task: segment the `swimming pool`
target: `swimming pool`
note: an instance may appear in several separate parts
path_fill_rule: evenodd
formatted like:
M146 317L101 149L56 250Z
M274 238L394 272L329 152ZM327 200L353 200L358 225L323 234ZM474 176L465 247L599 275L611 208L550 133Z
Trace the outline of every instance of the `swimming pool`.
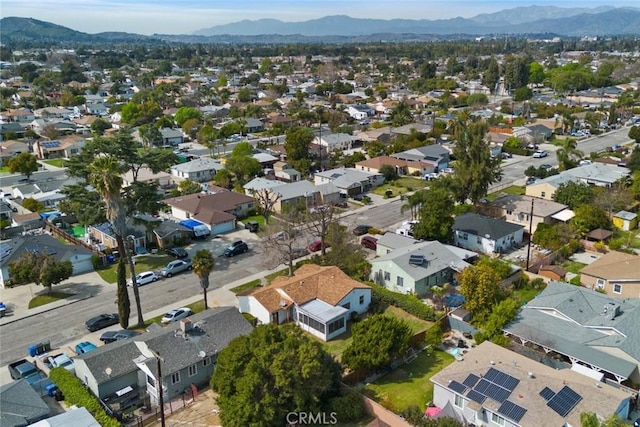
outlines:
M445 350L448 353L454 356L455 357L461 356L462 354L462 352L460 348L455 347L453 348L449 348Z

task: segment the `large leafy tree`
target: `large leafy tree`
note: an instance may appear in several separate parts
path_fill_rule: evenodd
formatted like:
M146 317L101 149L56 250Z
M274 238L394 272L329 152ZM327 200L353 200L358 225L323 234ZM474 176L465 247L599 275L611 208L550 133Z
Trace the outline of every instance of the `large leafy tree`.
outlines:
M476 265L468 267L458 275L458 279L460 292L465 298L465 308L471 312L478 323L483 323L491 312L493 307L500 299L501 293L500 286L501 278L498 272L492 268L492 266L486 263L479 263Z
M221 410L220 415L223 425L231 427L259 426L264 427L278 427L286 424L287 412L318 412L324 409L323 405L339 394L340 367L318 342L306 336L301 329L291 326L280 326L269 324L259 326L253 330L251 334L234 339L218 356L217 365L210 383L213 390L218 393L217 402Z
M565 183L561 183L558 187L553 197L554 201L567 205L570 209L574 209L578 207L592 202L595 194L593 188L587 184L570 181Z
M9 170L12 174L17 172L25 176L28 181L33 174L38 170L38 166L36 158L34 155L27 153L21 153L16 156L8 161Z
M466 122L460 123L461 130L453 153L457 161L454 177L454 186L457 200L463 202L469 198L474 203L486 195L490 185L501 180L502 172L500 165L501 159L491 157L489 142L485 141L485 136L488 128L486 123L480 122Z
M262 167L258 161L258 160L252 157L253 151L253 147L247 142L239 142L233 149L231 156L225 164L225 168L234 174L238 183L243 184L247 182L251 178L255 177L262 171Z
M413 118L411 112L409 104L404 100L401 100L391 112L390 116L392 125L397 127L405 125L413 122Z
M594 205L586 204L575 209L575 215L570 222L579 236L584 236L591 231L598 228L609 229L611 228L611 221L604 210Z
M411 327L404 320L396 317L378 314L358 323L352 324L352 341L342 354L341 360L352 370L374 370L389 366L395 358L403 356L407 349L409 340L412 335Z
M69 215L74 215L80 224L87 226L93 224L101 223L106 221L105 207L101 198L97 192L89 190L86 185L80 184L72 184L64 187L60 192L67 197L59 202L58 208L60 211Z
M371 266L368 262L363 247L354 238L352 233L347 232L347 227L341 224L337 221L333 219L328 225L326 240L327 245L331 247L331 250L326 252L320 261L324 265L330 265L339 267L343 272L352 277L356 277L362 280L366 280L370 274Z
M595 196L593 202L595 205L606 211L609 217L610 217L616 212L633 205L633 194L626 182L622 181L621 182L617 182L608 188L600 187L595 190Z
M288 131L287 131L285 144L284 145L287 155L287 160L299 171L304 174L308 172L311 164L310 157L310 151L311 143L314 139L314 135L310 128L299 127Z
M199 279L202 290L203 288L205 310L208 308L207 293L209 286L209 281L210 275L215 266L215 260L209 250L203 249L197 251L192 261L193 268L193 272Z
M176 112L174 116L174 120L179 127L182 127L184 123L191 119L195 119L199 122L203 114L198 110L194 108L190 107L180 107Z
M52 256L47 254L38 254L29 252L17 260L9 263L9 274L13 283L18 284L35 283L47 287L50 293L52 285L58 284L63 281L69 278L73 272L73 267L71 261L67 260L58 260Z
M452 228L454 221L453 213L455 205L452 194L444 188L433 188L429 191L425 192L421 201L422 207L419 212L419 222L413 226L414 235L416 239L431 240L437 240L444 243L451 241L452 235Z

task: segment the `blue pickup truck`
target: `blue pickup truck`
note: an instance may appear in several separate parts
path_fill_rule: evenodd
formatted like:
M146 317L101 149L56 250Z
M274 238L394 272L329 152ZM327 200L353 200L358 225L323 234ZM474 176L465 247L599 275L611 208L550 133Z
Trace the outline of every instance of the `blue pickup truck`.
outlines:
M45 373L40 370L31 362L25 359L23 359L16 362L9 364L8 368L12 379L16 380L25 379L34 389L42 394L48 391L53 384L46 375Z

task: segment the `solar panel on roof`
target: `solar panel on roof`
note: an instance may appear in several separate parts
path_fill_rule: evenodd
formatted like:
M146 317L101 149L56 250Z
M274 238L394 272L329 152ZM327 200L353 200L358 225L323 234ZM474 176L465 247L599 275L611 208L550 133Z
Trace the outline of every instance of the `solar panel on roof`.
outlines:
M467 387L464 385L456 381L450 381L448 387L452 390L461 394L462 394L466 391Z
M577 393L567 386L565 386L548 401L547 406L548 406L561 416L564 417L582 400L582 397Z
M480 404L481 404L486 400L486 396L472 389L468 392L466 396L470 399Z
M539 393L547 402L555 396L555 392L549 388L547 387L546 387Z
M479 383L473 389L480 393L485 394L487 389L491 383L485 379L484 378L479 381Z
M499 402L504 402L508 398L511 393L510 391L493 383L489 383L489 384L484 393L486 396Z
M494 382L494 381L497 376L499 372L498 370L494 368L490 368L483 377L484 378L489 381Z
M415 265L419 265L423 264L425 260L423 255L410 255L409 264Z
M518 423L527 411L526 409L510 401L505 400L497 411L497 412L514 421Z
M498 385L512 392L519 383L518 379L503 372L494 368L490 368L484 377L485 379Z
M463 384L470 388L472 388L478 382L479 378L479 377L474 374L469 374L465 380L464 379Z

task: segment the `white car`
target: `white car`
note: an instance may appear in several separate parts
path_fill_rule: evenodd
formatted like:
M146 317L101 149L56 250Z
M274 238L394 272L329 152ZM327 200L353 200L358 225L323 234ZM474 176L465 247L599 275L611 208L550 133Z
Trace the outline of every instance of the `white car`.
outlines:
M538 150L533 154L533 158L543 158L548 156L548 155L547 151L543 150Z
M428 173L423 176L423 179L428 181L436 179L440 176L439 175L438 173Z
M138 286L142 286L156 281L159 279L155 272L151 271L140 272L136 277L136 282ZM131 279L127 282L129 286L133 286Z
M181 308L174 309L168 312L162 317L161 322L164 323L168 323L175 322L179 320L189 316L193 314L193 312L189 308L183 307Z

